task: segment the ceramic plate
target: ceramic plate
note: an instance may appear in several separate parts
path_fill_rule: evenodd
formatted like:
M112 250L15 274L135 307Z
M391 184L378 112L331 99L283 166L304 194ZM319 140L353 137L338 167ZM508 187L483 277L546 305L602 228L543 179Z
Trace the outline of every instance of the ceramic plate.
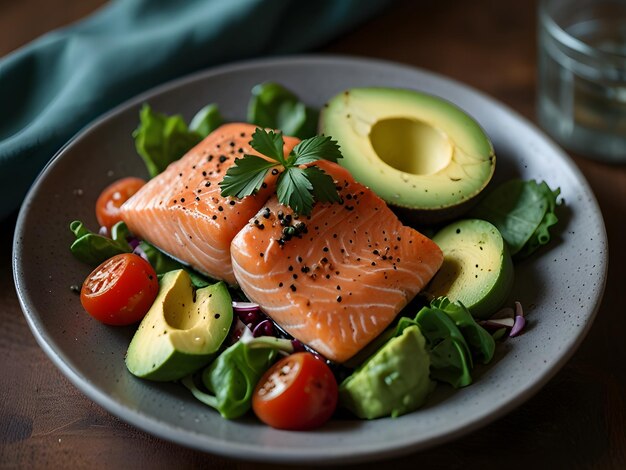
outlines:
M545 384L570 357L589 329L603 292L607 262L606 235L601 215L591 190L571 160L538 129L498 102L465 86L435 74L396 64L345 57L303 56L248 62L212 69L154 89L113 110L80 133L58 153L33 186L19 215L14 245L14 272L18 294L29 325L41 346L59 368L86 395L118 417L154 435L212 453L251 460L300 463L361 461L398 455L448 441L484 425L520 405ZM449 99L475 117L491 137L498 157L496 179L503 180L514 175L548 181L549 186L560 187L567 207L560 211L560 233L548 249L517 265L515 285L510 301L519 300L525 307L530 326L523 335L500 344L493 364L475 370L475 384L459 391L440 385L422 410L397 418L370 421L336 420L313 432L289 432L274 430L250 418L228 422L196 400L179 384L154 384L136 379L126 371L123 358L134 329L107 327L91 319L82 309L77 295L70 291L71 284L80 284L90 269L73 258L68 248L73 238L67 224L78 218L97 228L93 208L100 190L115 179L130 175L146 176L142 162L135 152L131 133L138 123L138 112L143 102L164 113L181 113L187 120L206 103L216 102L228 120L243 120L252 85L268 80L280 82L318 108L330 97L348 88L362 86L402 87L425 91Z

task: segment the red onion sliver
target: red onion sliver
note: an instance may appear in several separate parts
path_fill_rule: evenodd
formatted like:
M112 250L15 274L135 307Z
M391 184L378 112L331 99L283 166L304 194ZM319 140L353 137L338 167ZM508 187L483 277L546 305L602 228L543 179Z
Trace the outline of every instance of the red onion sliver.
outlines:
M524 315L521 303L519 301L515 301L515 314L516 318L518 316L524 317Z
M233 301L232 303L233 309L240 311L247 311L260 310L260 308L258 304L250 302L243 302Z
M480 322L480 325L486 328L491 329L510 328L514 326L514 318L503 318L501 319L491 319Z
M505 307L500 310L494 314L488 319L490 320L503 319L510 318L508 319L513 319L515 315L515 313L513 309L509 307Z
M526 324L526 321L524 317L518 314L515 318L515 322L509 334L510 337L514 337L520 334L524 328Z
M103 236L107 237L109 236L109 232L107 227L105 226L101 226L98 232L98 234Z
M274 336L274 329L271 320L267 319L259 323L254 329L252 333L254 337L265 336Z
M138 246L133 249L133 253L140 256L141 257L145 260L149 262L148 256L146 254L140 246Z

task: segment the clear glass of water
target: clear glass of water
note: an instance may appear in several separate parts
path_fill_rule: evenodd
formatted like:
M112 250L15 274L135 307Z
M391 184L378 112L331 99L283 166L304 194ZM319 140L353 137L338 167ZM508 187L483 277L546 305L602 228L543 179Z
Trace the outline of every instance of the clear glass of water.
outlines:
M590 157L617 163L626 163L626 0L541 0L539 8L539 38L538 115L540 124L559 142L567 148Z

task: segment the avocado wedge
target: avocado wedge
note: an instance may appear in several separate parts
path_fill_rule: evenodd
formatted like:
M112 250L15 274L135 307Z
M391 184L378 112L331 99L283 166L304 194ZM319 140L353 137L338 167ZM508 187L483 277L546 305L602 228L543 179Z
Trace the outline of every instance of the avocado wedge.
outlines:
M465 219L453 223L440 230L433 238L444 254L444 260L442 266L426 288L427 293L435 298L446 296L452 301L460 301L474 317L482 319L488 318L500 308L507 298L511 290L513 282L513 264L507 247L499 231L489 222L478 219Z
M343 156L339 163L350 171L356 180L369 187L388 203L420 223L432 223L452 218L471 205L475 197L489 184L495 169L495 156L491 142L478 123L458 107L441 98L411 90L388 88L353 88L333 97L325 106L320 115L320 133L334 137L339 143Z
M126 366L133 375L142 378L157 381L170 381L179 379L210 363L228 334L233 319L232 302L225 284L221 282L196 290L194 294L189 274L182 269L166 273L161 280L159 293L151 308L143 319L130 344L126 357Z

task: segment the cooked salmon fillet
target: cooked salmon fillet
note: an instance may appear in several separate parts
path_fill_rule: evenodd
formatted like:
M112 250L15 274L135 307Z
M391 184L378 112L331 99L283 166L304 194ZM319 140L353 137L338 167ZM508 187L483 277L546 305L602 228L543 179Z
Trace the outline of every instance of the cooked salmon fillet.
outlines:
M316 164L332 175L343 200L342 204L316 203L311 216L294 219L292 210L280 204L275 196L271 197L251 221L234 238L231 246L232 264L236 280L249 299L257 303L285 331L330 359L341 363L349 359L385 329L400 311L430 280L442 264L443 254L436 244L415 230L402 224L381 198L354 180L347 170L331 162L321 161Z
M256 194L240 200L221 196L219 184L227 170L236 159L246 154L259 155L250 147L249 142L257 126L241 123L232 123L221 126L177 161L168 166L166 170L151 180L121 207L121 217L133 233L140 238L146 240L173 257L209 276L232 284L236 283L231 264L230 247L232 239L248 222L275 191L276 175L268 174L263 188ZM285 137L284 151L286 156L300 139Z

